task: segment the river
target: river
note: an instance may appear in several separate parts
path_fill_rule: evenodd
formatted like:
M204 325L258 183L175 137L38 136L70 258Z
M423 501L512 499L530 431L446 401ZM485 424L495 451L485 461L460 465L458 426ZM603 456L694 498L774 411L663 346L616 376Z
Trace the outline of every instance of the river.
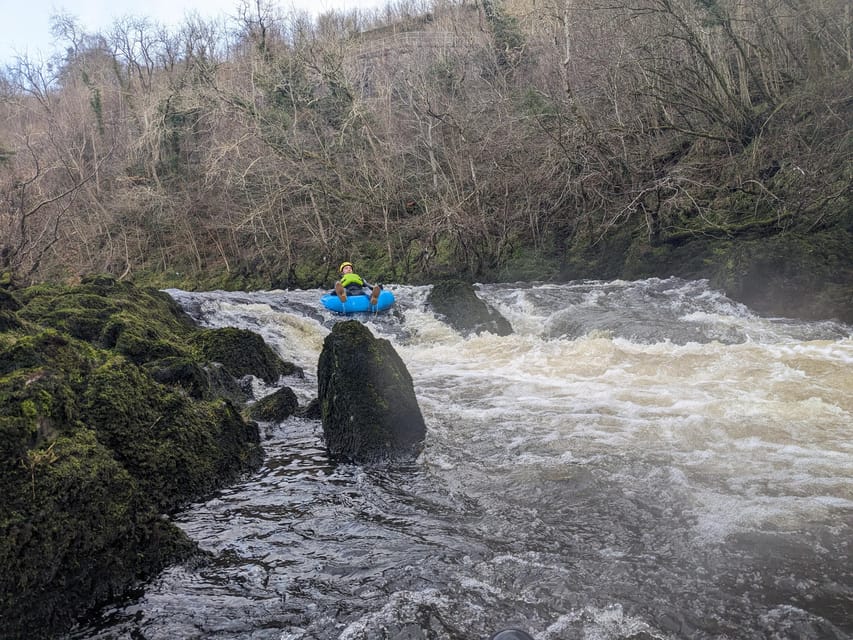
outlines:
M173 518L211 557L173 567L67 636L72 639L380 640L483 640L505 626L523 628L537 640L766 639L850 639L853 627L853 327L835 323L762 318L699 281L654 280L481 285L478 294L511 321L515 334L462 337L434 315L425 304L429 287L389 286L399 300L392 313L362 319L375 335L389 340L410 371L429 435L417 461L366 466L332 463L325 455L320 422L294 418L280 423L260 423L267 458L259 472ZM319 291L203 292L167 291L204 327L243 327L257 332L285 359L305 368L305 379L284 379L304 404L316 396L316 366L324 338L339 318L318 308ZM257 397L276 390L254 380Z

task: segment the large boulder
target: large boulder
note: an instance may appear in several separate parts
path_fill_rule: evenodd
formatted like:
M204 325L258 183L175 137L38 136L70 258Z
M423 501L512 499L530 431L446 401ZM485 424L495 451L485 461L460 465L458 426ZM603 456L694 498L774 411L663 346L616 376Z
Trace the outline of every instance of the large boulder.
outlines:
M65 287L54 284L43 284L20 290L16 293L24 306L18 313L19 317L56 330L99 347L117 352L138 364L169 357L178 357L187 353L186 338L197 331L193 322L166 293L150 288L137 287L127 282L120 282L109 276L89 276L77 287Z
M318 364L318 397L327 449L332 457L364 462L416 454L426 435L426 427L415 396L412 379L402 360L387 340L375 338L367 328L357 320L338 322L324 341Z
M488 305L478 297L472 285L463 281L452 279L438 282L434 284L428 296L427 301L438 315L443 317L453 328L464 335L479 334L485 331L501 336L509 335L513 333L510 323L497 311Z

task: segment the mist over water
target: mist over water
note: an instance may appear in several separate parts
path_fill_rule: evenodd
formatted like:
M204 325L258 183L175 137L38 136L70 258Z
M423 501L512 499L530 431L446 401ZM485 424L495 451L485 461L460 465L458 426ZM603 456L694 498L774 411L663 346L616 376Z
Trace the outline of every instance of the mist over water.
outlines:
M761 318L698 281L666 280L483 285L478 292L513 324L515 335L462 337L433 315L425 303L429 287L390 286L399 300L394 313L362 319L376 336L389 339L411 372L429 435L418 461L371 466L331 464L325 454L320 423L298 419L261 424L267 457L260 472L173 518L211 557L171 568L140 590L137 598L113 606L69 638L199 638L309 640L403 639L480 640L509 625L525 629L537 640L720 638L853 638L853 328L836 323ZM319 291L189 293L168 291L203 326L233 326L255 330L284 358L305 368L305 380L284 379L304 404L316 395L316 366L323 339L340 318L319 310ZM255 380L257 396L275 390Z

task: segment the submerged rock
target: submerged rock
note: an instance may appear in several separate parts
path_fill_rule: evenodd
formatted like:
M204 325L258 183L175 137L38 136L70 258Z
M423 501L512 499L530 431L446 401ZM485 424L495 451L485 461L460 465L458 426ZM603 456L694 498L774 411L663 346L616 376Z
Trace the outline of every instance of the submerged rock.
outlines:
M293 414L301 418L312 420L322 420L322 416L320 404L318 397L311 400L303 407L299 407Z
M433 286L428 296L427 301L436 313L444 317L453 328L463 334L480 333L486 331L501 336L513 334L512 326L500 313L488 305L477 296L473 286L460 280L446 280L437 283Z
M404 363L388 341L375 338L362 323L352 320L337 323L325 339L318 363L318 397L327 449L332 457L368 462L384 458L416 454L425 437L426 427L415 396L412 379Z

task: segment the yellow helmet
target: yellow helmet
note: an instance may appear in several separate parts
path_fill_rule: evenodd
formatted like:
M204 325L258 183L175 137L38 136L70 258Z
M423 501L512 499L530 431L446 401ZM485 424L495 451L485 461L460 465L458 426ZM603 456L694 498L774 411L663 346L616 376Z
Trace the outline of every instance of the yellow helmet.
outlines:
M340 272L338 273L342 273L344 267L347 266L353 267L352 263L350 262L343 262L339 267L338 271Z

